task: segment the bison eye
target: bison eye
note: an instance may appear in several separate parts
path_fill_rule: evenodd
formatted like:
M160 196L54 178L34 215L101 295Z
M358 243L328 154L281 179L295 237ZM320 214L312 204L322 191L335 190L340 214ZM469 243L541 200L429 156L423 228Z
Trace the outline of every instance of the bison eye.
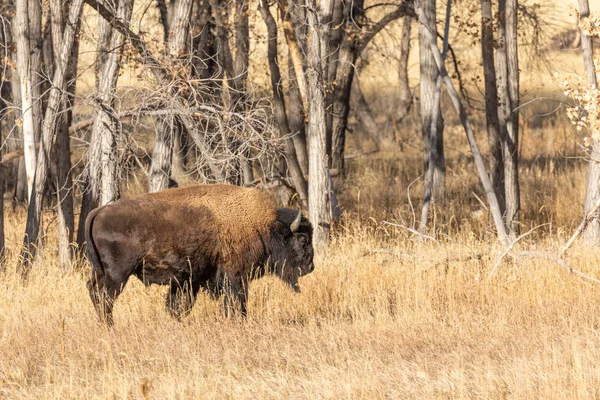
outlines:
M298 236L297 240L301 242L302 244L306 244L308 239L307 238L305 235L298 235Z

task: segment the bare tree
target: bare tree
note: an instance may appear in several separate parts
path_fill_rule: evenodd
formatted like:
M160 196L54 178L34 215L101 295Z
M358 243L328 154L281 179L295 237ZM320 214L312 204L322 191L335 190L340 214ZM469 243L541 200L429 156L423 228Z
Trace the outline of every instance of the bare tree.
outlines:
M345 34L342 39L339 51L335 79L335 87L333 91L332 106L332 145L333 146L331 167L343 171L344 169L344 160L345 134L350 106L350 97L355 67L356 60L358 56L357 49L361 37L360 34L364 17L364 0L359 0L345 3L344 30Z
M400 51L400 55L398 65L399 91L399 103L395 114L395 118L397 123L401 122L408 114L413 103L412 99L413 97L410 89L408 77L408 62L410 50L410 45L412 21L414 19L410 16L405 16L402 28L402 33Z
M499 105L500 136L502 141L504 169L506 209L506 222L510 232L518 235L519 229L520 207L520 197L518 175L518 97L519 79L517 49L517 5L516 0L499 0L497 46L496 57Z
M329 239L330 221L329 178L326 148L326 107L325 90L323 83L326 72L327 57L329 53L329 35L331 16L333 9L333 0L321 0L318 8L315 0L307 0L308 43L308 64L307 77L309 106L308 125L309 182L309 217L315 229L314 242L316 246L326 244Z
M584 203L584 216L588 214L600 196L600 141L592 138L592 148L589 160ZM596 74L596 70L593 59L593 43L592 38L581 31L580 33L584 64L585 69L588 82L591 88L594 89L598 86ZM597 217L592 220L583 234L585 240L591 242L597 242L600 237L600 222ZM578 0L580 19L588 18L590 13L589 4L588 0Z
M505 200L504 165L502 155L502 142L500 136L500 126L498 114L498 92L496 84L497 80L494 59L494 49L492 3L492 0L481 0L482 34L482 59L484 71L486 124L487 128L490 157L490 178L496 194L502 215L505 213Z
M175 117L172 114L165 117L156 119L157 125L156 133L149 179L149 191L154 192L162 190L168 187L171 173L173 154L174 137L182 135L179 131L181 127L177 122ZM168 40L168 45L170 60L175 71L182 69L188 69L184 64L187 52L186 46L189 36L190 19L193 4L193 0L178 0L172 9L173 13L168 20L168 24L163 22L165 30L168 30L165 36Z
M431 25L426 27L422 24L419 25L420 72L420 93L419 97L422 123L424 159L424 171L428 170L430 159L431 146L436 146L436 156L434 173L433 178L433 197L435 200L442 201L444 196L445 180L445 162L443 142L443 133L444 125L440 110L434 110L434 105L438 72L429 44L423 36L426 28L436 33L436 0L422 0L423 11ZM437 139L435 143L431 143L431 131L432 123L436 124ZM438 114L438 119L432 122L434 112Z
M25 277L31 266L31 261L34 254L41 226L41 214L44 191L47 181L51 146L56 135L56 127L57 117L64 94L66 79L67 66L70 59L73 45L79 28L80 18L83 7L83 0L73 0L69 12L68 20L63 33L62 44L56 66L45 115L40 148L37 157L37 162L35 176L35 192L31 195L26 227L23 250L21 254L23 262L22 271Z
M433 100L432 112L430 120L429 147L429 160L427 164L427 168L425 174L423 204L421 216L421 224L420 229L422 232L426 229L428 218L429 210L434 190L434 180L437 161L440 157L438 145L430 145L433 143L438 143L438 136L442 134L439 130L440 126L439 122L442 118L440 102L441 98L441 92L442 78L441 73L438 73ZM444 62L448 51L449 43L449 32L452 1L448 0L447 2L442 55L442 63Z
M34 117L34 103L36 99L34 96L34 88L37 81L34 77L38 75L42 71L34 69L36 65L39 67L39 63L34 62L34 56L30 41L31 32L35 31L35 27L30 25L30 18L37 17L37 11L30 16L29 2L34 4L35 0L16 0L16 10L14 23L13 27L17 50L17 67L19 72L21 93L22 124L24 147L24 157L27 176L28 198L33 192L33 188L36 163L36 139L39 135Z
M510 151L510 160L509 167L507 170L505 161L505 185L507 214L507 223L511 232L518 236L520 232L520 216L521 212L520 199L519 164L519 111L520 94L519 87L520 79L518 49L518 0L507 0L506 5L506 39L508 70L508 90L510 101L510 115L511 123L508 130L508 147Z
M71 159L69 129L72 119L71 97L75 95L75 86L77 73L78 39L76 38L73 45L66 72L67 88L68 96L63 97L61 107L63 111L58 117L56 147L57 202L58 214L58 259L59 267L66 269L71 268L71 244L73 240L74 224L72 180L71 173ZM50 16L51 20L53 60L51 64L47 58L48 70L53 76L55 66L59 64L59 58L66 21L64 17L69 5L59 0L51 0L50 5Z

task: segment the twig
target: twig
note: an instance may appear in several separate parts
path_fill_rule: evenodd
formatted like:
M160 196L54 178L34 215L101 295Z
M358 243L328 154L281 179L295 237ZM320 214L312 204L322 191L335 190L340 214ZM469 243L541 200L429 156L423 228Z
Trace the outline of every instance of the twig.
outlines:
M489 208L487 206L479 196L473 191L472 192L473 195L483 207L486 211L489 211Z
M401 224L392 223L387 221L383 221L384 224L387 224L393 226L400 227L407 230L412 233L421 237L435 242L438 243L438 242L434 237L421 233L414 229L405 226Z
M525 233L521 235L510 244L497 260L488 277L488 280L492 278L499 265L500 265L502 261L510 252L519 241L529 235L535 230L541 227L550 224L546 223L534 227Z
M592 219L594 218L597 211L600 207L600 197L598 199L590 210L584 218L576 230L567 242L561 249L558 257L563 258L566 252L572 245L577 238L581 235L583 231Z

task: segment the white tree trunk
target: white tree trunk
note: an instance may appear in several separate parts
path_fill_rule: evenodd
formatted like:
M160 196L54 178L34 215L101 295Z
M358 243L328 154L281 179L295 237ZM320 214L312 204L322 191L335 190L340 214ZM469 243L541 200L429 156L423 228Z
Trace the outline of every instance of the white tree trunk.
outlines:
M25 166L27 175L28 198L30 198L33 191L34 178L36 165L36 135L34 123L33 108L32 72L31 67L31 55L29 37L28 0L17 0L16 5L15 26L14 26L17 51L17 66L19 73L21 92L22 122Z
M118 30L113 28L106 20L102 19L99 24L100 35L99 44L97 87L97 106L96 115L92 132L92 140L89 158L90 185L94 202L103 205L119 200L120 193L119 189L117 139L120 133L120 125L114 109L116 87L120 66L120 50L124 41L124 36ZM114 0L119 4L114 4L118 19L128 24L131 17L133 4L131 0Z
M171 177L174 141L174 136L180 136L181 125L177 123L173 115L168 115L161 121L157 121L156 126L156 133L149 179L149 192L156 192L167 188ZM190 20L193 2L192 0L178 0L171 9L172 15L167 16L168 23L164 27L168 32L168 45L170 57L173 62L177 62L187 56L186 45L189 34Z
M600 196L600 161L600 141L594 139L589 161L584 202L584 215L587 215L594 205L597 200ZM593 45L592 38L586 35L581 32L581 44L583 53L584 65L588 82L592 88L597 88L597 81L594 62L593 61ZM597 242L600 238L600 223L598 219L594 217L583 234L583 238L587 241L593 243ZM580 18L585 18L589 17L589 5L588 0L579 0L579 8Z
M329 50L329 23L333 9L333 0L321 0L318 10L315 0L309 0L307 4L308 8L307 16L308 28L308 65L307 76L309 107L308 128L309 178L309 218L315 230L313 239L316 246L326 245L329 239L330 223L329 176L326 147L326 108L325 89L322 84L326 75L327 57Z

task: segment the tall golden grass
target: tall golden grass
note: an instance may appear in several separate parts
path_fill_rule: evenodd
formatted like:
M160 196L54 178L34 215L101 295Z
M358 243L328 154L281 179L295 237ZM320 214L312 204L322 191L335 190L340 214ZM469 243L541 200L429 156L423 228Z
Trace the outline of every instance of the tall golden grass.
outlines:
M115 305L115 328L110 330L98 324L85 285L90 266L84 262L72 272L59 271L55 259L54 217L48 212L46 245L26 284L15 273L16 256L24 226L24 210L7 211L8 270L0 279L0 399L38 399L341 398L500 398L594 398L600 396L600 287L582 280L550 261L511 255L505 258L492 278L488 277L502 249L495 242L491 219L475 195L483 199L461 131L447 119L448 201L437 207L434 221L436 242L423 240L401 227L390 225L385 221L412 227L414 219L409 199L418 214L421 192L418 182L412 183L420 174L420 152L407 137L402 148L363 157L350 150L349 174L339 194L346 211L344 223L338 227L327 252L318 254L315 272L301 279L303 293L295 295L273 277L251 283L248 320L224 319L220 304L201 294L191 315L181 323L170 318L164 309L165 287L146 287L133 278ZM540 226L517 247L555 254L581 218L581 201L585 178L585 161L568 157L577 153L565 125L525 129L526 142L522 150L523 230ZM573 267L593 276L600 276L600 250L578 243L566 256Z

